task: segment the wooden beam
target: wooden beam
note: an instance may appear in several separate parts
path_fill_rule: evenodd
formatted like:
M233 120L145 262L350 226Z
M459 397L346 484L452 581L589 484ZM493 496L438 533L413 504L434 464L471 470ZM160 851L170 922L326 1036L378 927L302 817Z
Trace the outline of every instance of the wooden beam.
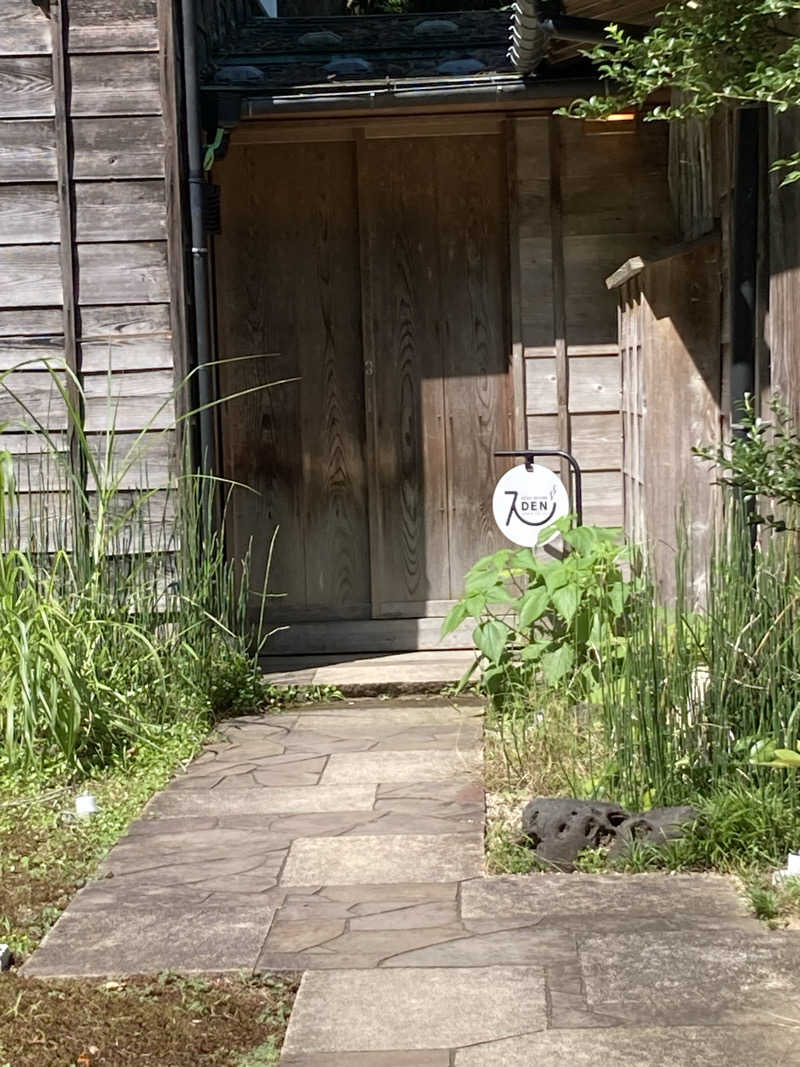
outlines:
M557 409L559 434L559 447L566 451L571 451L569 405L569 362L567 344L566 279L564 245L564 216L562 182L562 155L560 119L552 115L549 120L550 178L550 206L554 335ZM568 485L570 477L570 469L566 461L562 460L560 466L561 479Z
M519 182L517 148L517 124L515 119L509 117L504 124L508 199L507 217L509 264L509 296L511 337L510 366L513 403L513 448L527 446L526 426L525 371L521 288L520 234L519 215Z

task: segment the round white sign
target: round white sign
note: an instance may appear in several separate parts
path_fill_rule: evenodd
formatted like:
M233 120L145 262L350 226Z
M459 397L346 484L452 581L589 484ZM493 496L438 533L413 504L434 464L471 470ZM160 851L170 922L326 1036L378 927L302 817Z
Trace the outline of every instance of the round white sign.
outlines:
M570 508L569 495L562 481L546 467L536 464L529 471L523 463L507 471L497 484L493 497L493 511L495 520L502 533L511 541L524 547L533 547L540 543L538 539L540 532L557 520L569 514ZM559 535L554 533L544 544L548 544Z

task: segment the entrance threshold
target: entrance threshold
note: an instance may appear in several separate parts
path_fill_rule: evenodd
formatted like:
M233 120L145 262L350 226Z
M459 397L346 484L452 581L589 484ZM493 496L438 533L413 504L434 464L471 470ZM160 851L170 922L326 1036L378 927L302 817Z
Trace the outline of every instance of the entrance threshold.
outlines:
M457 683L474 661L474 650L459 649L422 651L378 655L369 653L321 656L263 657L262 666L266 680L276 685L319 686L335 686L345 695L368 695L439 692L445 686Z

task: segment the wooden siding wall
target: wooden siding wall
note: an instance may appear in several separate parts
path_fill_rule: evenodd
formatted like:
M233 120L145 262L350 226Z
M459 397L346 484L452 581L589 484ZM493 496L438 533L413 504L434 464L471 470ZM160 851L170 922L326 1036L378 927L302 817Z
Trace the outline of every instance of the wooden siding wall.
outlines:
M179 106L174 33L177 9L172 0L57 0L38 6L19 0L0 0L0 373L26 363L7 378L0 395L1 445L18 454L19 475L29 511L63 513L60 498L46 495L59 488L52 465L41 475L40 444L29 434L31 413L54 431L65 431L68 418L44 362L65 363L81 382L85 398L85 428L99 440L112 423L119 433L118 452L124 455L142 429L148 428L146 452L126 477L127 489L167 485L174 451L173 433L175 372L185 373L182 230L179 165L175 148ZM247 0L205 1L201 7L201 40L213 44L241 14ZM156 529L165 509L164 497L154 497L150 509Z
M770 178L768 311L766 341L771 359L770 391L780 394L800 425L800 223L800 183L781 187L782 175L774 174ZM770 118L770 159L787 158L800 148L800 109L782 115L772 114Z
M667 184L667 130L658 124L636 125L622 133L553 116L512 119L516 185L512 206L519 232L518 264L512 263L512 295L520 305L513 313L513 329L525 376L525 429L528 447L562 448L573 451L583 469L585 522L607 525L622 525L622 427L620 413L620 368L615 296L607 291L603 280L626 259L675 241Z
M708 466L692 455L692 447L701 443L715 444L721 440L720 289L720 241L708 237L668 257L650 263L621 283L619 328L622 360L623 466L626 533L633 542L646 547L662 592L671 596L675 590L676 528L679 518L687 532L693 555L689 565L697 599L703 597L704 562L719 502Z

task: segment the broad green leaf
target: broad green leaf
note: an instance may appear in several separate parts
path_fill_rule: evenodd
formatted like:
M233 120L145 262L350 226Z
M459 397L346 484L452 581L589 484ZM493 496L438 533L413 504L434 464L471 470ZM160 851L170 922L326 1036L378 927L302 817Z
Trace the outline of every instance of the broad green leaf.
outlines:
M597 544L598 538L594 527L588 526L579 526L567 531L563 534L564 540L569 545L577 552L583 554L587 553Z
M545 586L538 586L525 593L521 600L521 609L519 613L519 623L521 628L527 628L540 619L546 612L550 604L550 594Z
M476 627L473 633L473 639L476 647L492 664L498 664L505 650L507 640L511 632L506 624L496 619L490 619Z
M574 585L567 585L555 590L552 595L552 602L557 612L567 625L571 624L581 600L581 591Z
M569 576L565 569L564 563L552 563L542 568L542 575L548 591L551 595L558 589L566 585L569 580Z
M522 651L521 658L524 662L534 662L539 660L542 656L551 646L551 642L547 641L533 642L525 647Z
M623 614L626 596L626 591L623 583L620 581L613 584L609 590L609 596L613 613L617 619Z
M485 594L473 594L468 596L464 602L466 610L468 616L475 618L479 618L485 611L490 598Z
M459 601L453 606L442 624L441 635L443 637L454 631L468 617L469 613L466 603L463 601Z
M545 653L541 658L542 671L546 680L550 685L554 685L567 675L574 664L574 651L568 644L563 644L553 652Z
M800 752L796 752L788 749L775 749L775 759L771 761L770 765L778 767L795 768L800 768Z

